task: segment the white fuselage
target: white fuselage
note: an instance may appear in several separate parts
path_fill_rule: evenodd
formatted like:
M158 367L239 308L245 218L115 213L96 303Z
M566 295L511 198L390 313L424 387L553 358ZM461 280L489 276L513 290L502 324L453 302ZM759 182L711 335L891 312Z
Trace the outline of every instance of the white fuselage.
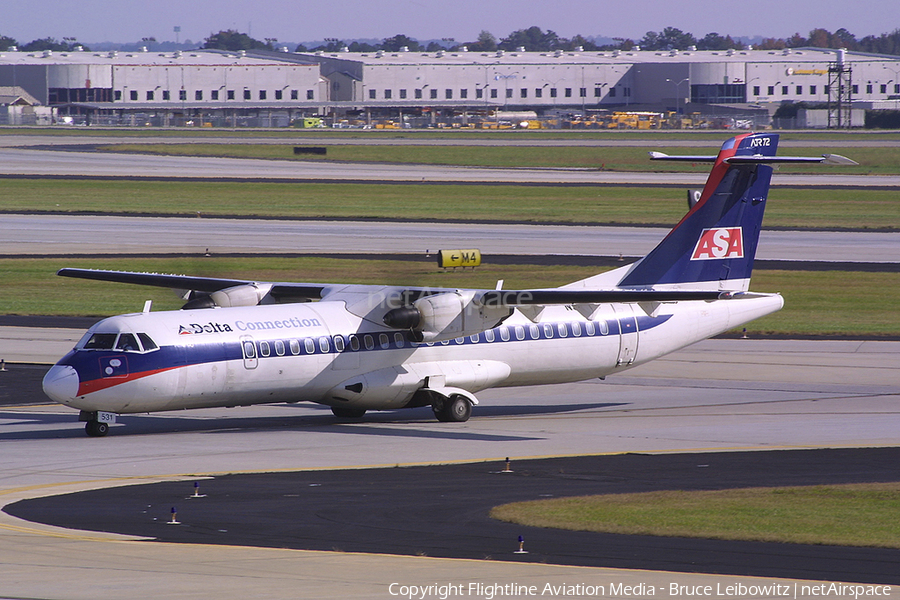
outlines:
M415 393L431 381L473 393L489 387L561 383L601 377L641 364L780 309L783 299L778 295L706 302L688 301L654 304L609 304L588 308L581 306L548 306L525 314L517 310L500 325L477 334L434 343L414 343L406 332L389 329L348 312L344 302L336 301L133 314L112 317L94 325L82 341L48 373L44 388L54 400L80 410L128 413L301 401L358 409L380 410L406 407ZM151 339L140 347L116 349L124 333ZM84 347L92 334L110 334L108 347L89 349Z

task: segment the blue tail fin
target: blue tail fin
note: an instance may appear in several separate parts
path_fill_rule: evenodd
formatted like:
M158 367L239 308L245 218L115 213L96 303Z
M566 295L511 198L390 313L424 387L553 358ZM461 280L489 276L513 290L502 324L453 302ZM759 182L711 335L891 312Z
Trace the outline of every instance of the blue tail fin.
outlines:
M781 161L774 159L778 141L778 134L748 134L733 137L725 143L716 157L690 157L653 154L654 159L670 160L715 161L699 201L653 250L633 267L619 283L619 287L663 286L727 290L746 290L749 284L773 168L765 163Z

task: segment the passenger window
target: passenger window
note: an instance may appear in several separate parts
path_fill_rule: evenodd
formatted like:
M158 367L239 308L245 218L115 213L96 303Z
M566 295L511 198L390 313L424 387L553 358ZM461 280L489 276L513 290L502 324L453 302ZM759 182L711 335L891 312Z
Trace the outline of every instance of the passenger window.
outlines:
M259 344L259 349L261 357L268 357L270 354L270 348L269 343L265 341L261 341Z
M275 343L275 351L277 356L283 356L285 353L285 346L283 341L281 340L276 340Z
M557 326L559 337L563 338L567 337L568 333L567 326L565 323L558 323Z
M379 335L380 348L384 349L388 349L390 346L390 342L389 337L385 334L383 333Z
M577 337L581 336L582 331L581 328L581 324L578 322L572 322L571 324L573 336Z
M147 352L158 349L157 344L145 333L137 333L138 337L142 345L145 352Z
M600 332L603 335L607 335L609 332L609 328L607 322L604 320L598 323Z
M523 326L516 326L515 328L515 332L517 340L521 340L520 341L525 339L525 331Z
M364 344L366 349L371 351L374 347L374 340L371 335L365 335L364 338Z
M499 329L500 333L500 337L502 341L509 341L510 339L510 332L508 327L503 327Z
M553 332L553 328L551 324L544 324L543 328L545 337L549 339L553 338L554 334Z
M539 339L540 335L540 331L537 325L530 325L529 327L529 331L531 339Z
M489 330L485 330L485 341L489 343L494 341L495 339L495 334L493 329Z
M402 333L396 333L394 334L394 338L395 346L398 348L403 348L405 345L405 341Z
M333 339L335 350L338 352L343 352L345 348L344 340L342 336L336 335Z
M464 344L465 340L465 338L463 337L458 337L454 340L457 345L461 345Z
M295 355L299 355L300 353L300 345L298 340L294 339L292 339L289 343L290 349L292 354Z
M112 334L96 333L91 336L91 337L85 344L84 348L94 350L92 349L102 350L113 349L117 335L113 333Z
M360 348L360 343L358 337L355 335L351 335L349 339L350 341L350 346L353 351L358 351Z
M129 333L124 333L119 335L118 341L116 346L116 350L131 352L136 352L140 350L136 339L134 335Z
M593 321L589 321L585 323L585 330L587 335L592 337L595 333L595 325Z
M322 353L328 353L330 350L330 346L328 338L320 337L319 340L319 347Z
M315 354L315 345L314 341L310 338L305 338L304 342L305 350L307 354Z
M479 341L479 334L473 334L469 336L471 342L474 343L478 343Z
M243 344L244 358L251 359L256 357L256 349L254 344L250 341L244 341Z

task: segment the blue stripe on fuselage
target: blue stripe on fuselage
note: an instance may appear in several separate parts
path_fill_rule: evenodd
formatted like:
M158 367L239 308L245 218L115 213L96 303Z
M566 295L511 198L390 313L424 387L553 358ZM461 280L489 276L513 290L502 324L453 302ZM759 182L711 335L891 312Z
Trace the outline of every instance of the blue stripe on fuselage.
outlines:
M602 337L652 329L668 321L672 315L653 316L622 316L621 320L584 321L503 325L480 333L440 342L414 343L404 334L402 347L395 338L396 331L359 333L355 334L360 340L359 350L352 350L348 335L326 337L328 350L323 350L319 340L325 335L312 338L274 338L255 340L257 359L307 356L318 354L338 354L333 340L338 337L342 338L345 352L372 352L440 345L465 345L507 343L553 339L572 339ZM198 343L182 346L164 346L146 353L91 350L72 351L59 361L59 365L69 365L76 369L81 383L118 377L125 381L133 379L137 376L189 366L244 359L240 341ZM291 350L290 339L298 340L299 353L294 354ZM307 352L305 339L313 339L315 351ZM278 354L274 349L278 340L283 344L284 354ZM382 334L389 336L387 347L383 347L379 339ZM109 364L118 359L122 364L111 372ZM372 347L367 349L364 339L367 335L372 337ZM262 354L261 343L267 343L269 348L267 356ZM524 337L520 340L516 334L516 328L522 328ZM589 322L593 328L593 333L588 333ZM506 340L500 333L506 329ZM560 335L561 327L566 335Z

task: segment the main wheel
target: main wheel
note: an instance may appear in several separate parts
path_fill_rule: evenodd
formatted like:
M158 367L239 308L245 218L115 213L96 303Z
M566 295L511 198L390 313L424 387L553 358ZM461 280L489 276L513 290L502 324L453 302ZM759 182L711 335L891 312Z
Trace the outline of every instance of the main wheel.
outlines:
M109 424L96 421L87 421L85 428L86 434L91 437L102 437L108 434L109 428Z
M435 404L433 408L435 415L440 422L464 422L468 420L471 415L472 405L468 399L461 395L453 395L439 405Z
M366 412L366 409L355 408L339 407L332 407L331 409L333 413L336 417L343 418L360 418L364 416Z

